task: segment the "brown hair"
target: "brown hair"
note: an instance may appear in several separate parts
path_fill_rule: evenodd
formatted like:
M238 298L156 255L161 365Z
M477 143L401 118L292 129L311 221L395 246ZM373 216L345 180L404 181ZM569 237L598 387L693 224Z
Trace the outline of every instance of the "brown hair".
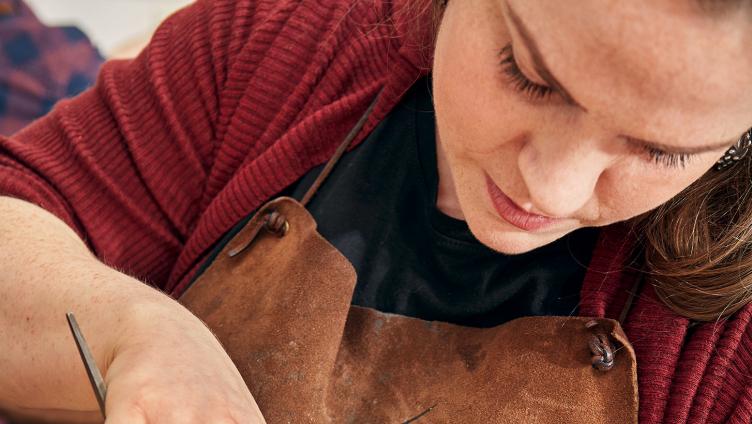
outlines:
M644 252L644 271L648 280L653 284L660 299L678 314L696 321L708 321L719 320L737 311L752 301L752 161L748 155L738 163L723 171L713 169L668 202L635 222L635 230L643 234L641 246ZM719 18L747 6L750 2L719 0L697 0L702 12Z
M709 321L719 319L738 310L752 300L752 162L748 156L727 170L719 171L713 169L668 202L635 221L635 228L642 236L639 243L644 252L644 270L649 281L654 285L661 300L679 314L697 321Z

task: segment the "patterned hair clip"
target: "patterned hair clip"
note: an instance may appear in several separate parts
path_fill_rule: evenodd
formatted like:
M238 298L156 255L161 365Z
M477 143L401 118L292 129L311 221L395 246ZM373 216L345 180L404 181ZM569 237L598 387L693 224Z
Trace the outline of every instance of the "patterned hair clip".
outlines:
M715 169L720 171L727 169L746 156L752 145L752 128L742 135L737 143L726 151L721 159L716 162Z

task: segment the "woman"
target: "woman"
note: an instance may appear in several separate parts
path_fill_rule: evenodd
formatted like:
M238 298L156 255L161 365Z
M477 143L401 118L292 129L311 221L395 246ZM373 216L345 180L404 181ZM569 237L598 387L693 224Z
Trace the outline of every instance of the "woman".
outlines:
M96 407L62 317L67 310L75 310L108 383L107 414L110 422L260 422L262 418L239 373L210 332L184 308L129 275L179 296L196 276L211 249L234 225L275 195L299 191L309 170L327 160L375 97L379 97L355 143L361 143L400 103L430 73L435 113L435 137L436 207L446 219L464 220L478 242L504 255L544 252L538 259L512 267L518 275L541 268L548 275L539 280L548 306L536 313L562 315L556 281L572 280L578 270L570 263L551 267L548 259L562 260L563 236L583 227L603 227L581 290L578 316L618 318L635 280L628 254L636 238L622 222L644 218L638 227L645 260L636 264L648 273L624 325L639 362L640 421L746 422L750 421L749 298L745 288L749 162L733 153L719 172L710 169L740 139L750 125L748 54L750 5L745 2L681 2L579 3L575 9L556 2L471 0L432 5L427 2L214 1L201 1L167 20L137 60L106 64L96 88L56 107L52 114L3 143L3 194L43 206L49 213L18 199L3 198L2 294L15 300L2 314L4 338L20 341L2 350L0 399L12 408L94 411ZM522 295L521 316L535 310L535 295ZM398 296L392 304L398 312L422 314ZM575 249L589 253L589 235L580 233ZM515 295L498 297L502 310L519 303ZM477 316L463 314L467 325L495 325L501 322L472 322Z

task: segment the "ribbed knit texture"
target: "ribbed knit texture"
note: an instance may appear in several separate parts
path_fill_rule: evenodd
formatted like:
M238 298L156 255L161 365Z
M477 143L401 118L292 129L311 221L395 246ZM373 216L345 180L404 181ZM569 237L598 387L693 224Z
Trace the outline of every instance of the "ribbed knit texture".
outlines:
M60 103L51 114L9 139L0 139L0 192L39 204L72 226L104 262L176 295L183 289L210 248L236 222L319 163L324 163L382 86L385 90L359 141L397 104L401 95L430 68L432 13L426 0L201 0L169 18L157 31L149 47L135 60L106 63L95 88L74 99ZM749 306L723 323L700 324L688 337L688 323L659 302L650 284L643 287L624 327L637 352L640 393L640 420L644 423L752 423L752 348ZM634 273L625 271L630 244L627 232L619 224L603 231L582 290L582 315L617 317L634 280Z

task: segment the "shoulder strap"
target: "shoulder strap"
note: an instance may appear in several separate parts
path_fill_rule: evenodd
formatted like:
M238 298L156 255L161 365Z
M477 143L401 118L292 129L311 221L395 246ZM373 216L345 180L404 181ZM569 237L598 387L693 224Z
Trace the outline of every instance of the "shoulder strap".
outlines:
M634 284L630 291L628 291L628 296L626 300L618 320L623 327L633 304L635 299L638 295L645 277L642 272L635 280Z
M305 207L311 200L335 166L344 154L352 142L362 129L368 118L372 113L383 90L382 88L371 103L363 115L358 121L335 151L334 155L330 158L325 167L305 194L300 203Z

